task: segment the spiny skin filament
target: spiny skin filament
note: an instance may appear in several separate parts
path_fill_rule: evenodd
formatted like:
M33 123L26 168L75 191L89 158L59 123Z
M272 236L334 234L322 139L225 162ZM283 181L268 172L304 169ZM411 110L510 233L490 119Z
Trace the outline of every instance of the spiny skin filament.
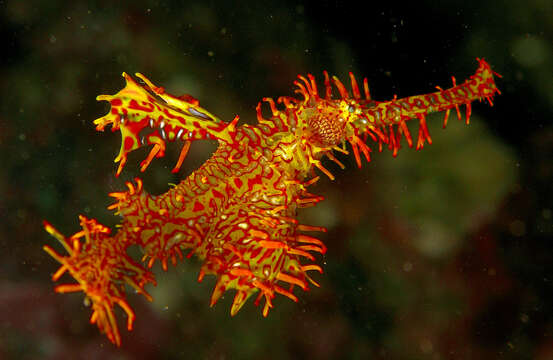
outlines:
M178 172L193 140L211 139L219 143L218 149L201 167L164 194L157 196L147 194L140 179L126 183L128 190L108 194L116 200L108 208L124 218L116 234L94 220L80 215L81 231L67 238L46 221L45 229L61 243L69 255L61 255L47 245L43 248L62 265L51 278L56 281L67 271L78 283L58 285L55 290L61 293L83 291L92 306L91 321L119 347L121 339L113 309L117 304L127 315L127 329L132 330L135 314L126 300L125 283L152 301L144 286L149 283L156 284L151 268L157 260L165 271L184 257L196 256L203 261L197 281L209 274L217 278L210 302L212 307L227 290L236 290L230 313L234 316L253 294L256 306L263 302L262 315L267 316L277 293L297 302L296 287L306 291L310 285L319 286L309 275L310 271L323 272L315 256L325 254L326 246L311 233L327 231L324 227L297 223L298 209L317 205L324 197L310 193L307 188L319 180L315 168L333 180L335 176L322 165L325 157L345 168L334 153L351 154L346 148L347 142L359 168L364 157L369 162L372 149L366 142L370 139L381 151L385 146L397 155L403 137L409 147L423 148L425 143L432 143L425 117L432 112L445 111L444 128L452 109L461 117L459 107L465 105L468 124L472 101L486 99L491 106L494 95L499 92L494 81L495 73L484 59L477 59L479 65L474 75L460 85L453 79L453 87L432 93L385 101L372 100L366 77L361 89L354 75L350 73L351 94L339 79L324 72L324 90L320 91L313 76L297 76L295 92L302 98L282 96L277 99L263 98L256 108L258 124L238 126L238 115L230 122L224 122L201 107L198 101L189 95L175 96L156 86L142 74L136 74L137 80L123 72L127 85L115 95L100 95L97 100L110 101L111 112L93 122L101 132L110 124L113 131L120 130L122 139L116 176L124 169L128 153L143 146L152 145L150 153L140 166L144 172L153 159L163 157L168 142L182 142L182 150L173 172ZM128 256L127 249L134 245L141 247L144 253L140 264ZM411 136L406 122L413 119L419 123L417 138ZM262 112L262 103L267 103L271 116L266 119ZM341 95L336 100L332 95L333 84Z

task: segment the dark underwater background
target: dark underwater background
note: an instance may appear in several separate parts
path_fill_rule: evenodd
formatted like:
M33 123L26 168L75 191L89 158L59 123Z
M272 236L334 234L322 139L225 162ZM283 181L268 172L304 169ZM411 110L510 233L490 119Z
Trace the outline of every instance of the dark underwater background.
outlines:
M0 32L4 53L0 60L0 359L410 359L553 359L553 2L545 0L515 1L467 1L365 2L363 6L334 1L195 1L71 2L57 1L0 1ZM228 314L233 294L228 294L213 308L208 307L214 277L197 284L198 261L191 259L165 273L156 265L158 286L149 288L155 300L152 304L129 293L129 300L138 315L133 332L127 332L118 309L123 346L117 349L89 322L90 309L84 306L82 294L55 295L50 277L59 265L41 249L46 244L63 250L41 227L45 218L67 236L79 230L77 214L83 214L113 228L120 220L105 208L112 202L106 193L123 190L125 181L141 175L148 191L159 195L207 160L215 144L196 142L179 175L170 174L180 147L172 146L164 159L154 161L145 174L140 174L138 165L148 152L146 148L132 154L120 179L114 177L120 136L114 132L96 133L92 121L108 112L107 103L94 101L97 94L113 94L123 87L122 72L141 72L174 94L192 93L207 110L230 122L237 113L244 122L255 122L255 105L265 96L293 95L293 81L298 74L313 73L321 84L324 69L346 81L349 70L368 79L373 99L382 100L431 92L438 86L450 87L452 74L461 82L477 69L476 57L484 57L503 78L496 80L502 94L494 99L494 107L475 103L469 127L452 116L447 129L442 131L442 113L428 119L433 144L418 152L405 146L394 160L390 151L373 152L373 161L358 170L352 157L339 156L347 167L344 171L328 162L337 180L322 179L312 190L327 197L323 203L302 213L302 221L330 229L319 237L329 246L326 256L317 258L325 273L314 277L322 286L300 294L297 304L279 295L267 319L250 300L234 318Z

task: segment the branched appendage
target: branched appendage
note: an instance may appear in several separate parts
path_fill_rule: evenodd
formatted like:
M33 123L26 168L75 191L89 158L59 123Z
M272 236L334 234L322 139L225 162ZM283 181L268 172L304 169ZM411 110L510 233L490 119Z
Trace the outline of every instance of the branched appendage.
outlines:
M91 303L92 309L91 323L96 323L100 331L106 334L110 341L119 346L121 341L116 319L113 310L115 305L121 307L127 315L127 330L132 330L135 314L126 300L125 289L125 284L129 285L151 302L152 298L144 288L147 283L155 283L154 275L132 260L126 253L125 245L110 236L110 229L98 224L95 220L80 216L82 230L67 238L60 233L48 223L44 222L45 229L62 244L69 255L64 257L49 246L44 246L44 250L60 263L61 267L53 274L52 280L57 281L65 272L69 272L77 282L76 284L64 284L56 286L55 291L59 293L65 293L83 291L86 295L85 303ZM84 242L80 240L84 238Z
M308 274L309 271L318 271L322 273L322 269L314 263L316 254L324 254L327 248L320 240L306 234L297 233L308 231L327 231L324 228L298 224L296 219L276 214L281 210L279 208L249 213L246 219L240 218L230 227L218 227L224 233L222 249L216 251L208 244L203 245L208 249L199 252L208 254L202 266L198 280L201 281L205 275L215 275L217 279L210 303L212 307L227 290L235 289L236 293L231 308L231 315L234 316L251 296L257 293L254 304L258 305L264 300L262 313L265 318L273 304L276 294L280 294L297 303L298 299L293 291L297 286L306 292L309 288L308 283L319 286ZM304 263L305 258L309 263Z
M124 73L127 85L114 96L102 95L97 99L110 101L111 111L94 122L101 131L109 124L121 131L122 145L116 161L120 161L116 176L120 173L130 152L142 146L151 146L150 154L141 164L141 171L145 170L154 158L163 156L168 142L182 141L182 150L173 172L180 168L192 141L203 139L218 140L219 148L202 166L165 194L152 196L144 192L141 179L126 183L127 191L109 193L116 201L108 208L124 218L117 233L113 238L108 228L81 216L82 230L67 239L45 221L45 229L61 242L69 255L62 256L46 245L44 249L62 265L51 278L56 281L68 271L78 283L58 285L56 291L62 293L83 291L93 308L91 319L115 344L120 345L120 336L113 310L116 304L127 314L127 328L131 330L135 315L126 300L125 283L150 300L144 286L155 281L150 269L158 259L165 271L169 262L176 264L186 250L203 261L198 280L212 274L217 278L210 302L212 307L227 290L236 291L230 313L234 316L252 295L256 294L255 305L263 303L262 314L267 316L277 293L297 302L295 288L309 290L309 284L320 286L308 275L310 271L323 272L315 257L326 253L326 245L310 233L327 231L324 227L298 224L297 210L315 205L324 199L306 189L317 181L316 170L334 180L334 175L322 165L325 157L345 168L334 153L351 154L345 147L348 142L359 168L363 157L369 162L372 149L367 144L369 137L381 151L385 145L396 155L404 138L409 146L419 149L432 142L425 118L431 112L445 111L444 128L452 108L461 117L460 106L465 105L467 124L471 114L471 102L486 99L491 105L493 96L498 92L493 75L498 76L483 59L478 59L479 66L474 75L458 86L453 77L453 87L433 93L380 102L372 100L366 77L361 87L350 72L351 95L340 80L324 72L324 91L320 92L312 75L300 76L295 83L300 99L291 97L263 98L272 113L268 119L263 116L261 103L256 107L258 124L237 126L238 116L227 124L199 106L199 102L188 95L177 97L156 86L140 73L138 81ZM142 266L132 260L126 253L131 244L143 249ZM411 118L419 123L418 138L411 137L407 124ZM332 85L338 90L339 99L332 99Z
M120 233L127 243L139 245L143 250L142 262L145 262L148 268L152 268L156 260L160 260L163 271L167 271L169 262L176 266L179 259L183 260L183 251L194 248L203 240L195 227L189 225L191 218L179 216L181 212L186 214L186 206L187 200L182 194L166 194L161 197L152 196L143 191L143 184L141 179L135 178L135 184L126 181L127 191L109 193L116 201L107 208L111 210L115 210L115 214L123 216L125 220Z
M127 160L128 153L143 146L153 145L147 158L141 162L141 171L145 171L153 159L163 157L165 153L167 142L183 141L181 154L173 172L178 172L190 145L190 140L213 139L231 143L231 134L235 132L236 121L226 123L199 106L199 101L189 95L174 96L168 93L161 87L155 86L150 80L140 73L135 74L139 81L127 74L123 73L127 85L115 95L101 95L96 98L100 101L108 101L111 106L110 113L94 121L97 130L103 131L107 125L112 125L112 131L120 130L122 139L120 151L114 162L120 162L115 176L120 174Z

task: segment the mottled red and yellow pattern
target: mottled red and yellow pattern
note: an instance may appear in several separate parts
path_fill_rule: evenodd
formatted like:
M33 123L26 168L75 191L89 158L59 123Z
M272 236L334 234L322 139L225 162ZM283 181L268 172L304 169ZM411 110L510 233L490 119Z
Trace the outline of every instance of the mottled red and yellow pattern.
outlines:
M355 77L350 73L352 93L336 78L324 73L324 93L320 93L313 76L301 77L295 82L300 99L292 97L266 98L271 114L270 118L263 118L260 102L257 107L258 125L238 125L238 116L232 122L224 122L199 106L199 101L188 95L175 97L137 73L138 81L123 73L127 85L114 96L102 95L97 99L111 102L111 112L95 121L98 131L111 124L112 131L120 130L122 138L117 175L122 171L129 152L143 146L153 145L150 153L140 166L143 172L154 158L163 156L168 142L183 142L182 152L173 171L179 170L192 141L206 139L217 141L219 145L212 157L179 184L158 197L144 192L140 178L127 184L128 190L109 194L116 202L109 207L124 218L116 234L93 220L80 216L82 230L66 238L45 221L45 229L59 240L68 253L65 257L46 245L44 249L63 265L52 277L55 282L68 270L78 284L57 285L56 291L61 293L83 291L92 305L92 319L114 344L120 345L120 336L112 308L118 304L128 315L127 328L131 329L135 315L126 300L125 283L152 301L144 286L156 282L150 268L159 259L164 270L184 257L195 255L203 261L198 278L200 282L205 275L216 275L217 281L211 299L211 306L230 288L236 291L230 314L235 315L250 296L255 295L255 305L263 301L262 315L266 316L277 293L296 301L295 288L308 289L310 284L319 286L307 273L321 270L314 255L326 253L326 248L322 241L308 234L327 231L322 227L297 223L298 209L315 205L324 198L308 192L308 187L319 179L315 174L315 167L332 179L335 177L320 162L326 157L344 167L334 155L335 151L347 154L346 142L350 142L357 164L361 167L361 153L369 162L371 149L367 143L370 138L381 150L385 145L396 154L403 136L411 147L415 141L418 149L431 140L426 124L426 114L445 110L444 127L451 109L455 109L460 119L459 106L466 105L466 123L470 117L472 101L486 99L491 103L494 94L499 92L494 83L494 73L484 59L478 59L479 66L475 74L461 84L434 93L380 102L371 99L366 78L363 83L363 97ZM144 252L141 264L130 258L126 249L138 244ZM418 138L413 140L406 124L412 118L419 122ZM341 98L333 100L331 83L338 89Z

